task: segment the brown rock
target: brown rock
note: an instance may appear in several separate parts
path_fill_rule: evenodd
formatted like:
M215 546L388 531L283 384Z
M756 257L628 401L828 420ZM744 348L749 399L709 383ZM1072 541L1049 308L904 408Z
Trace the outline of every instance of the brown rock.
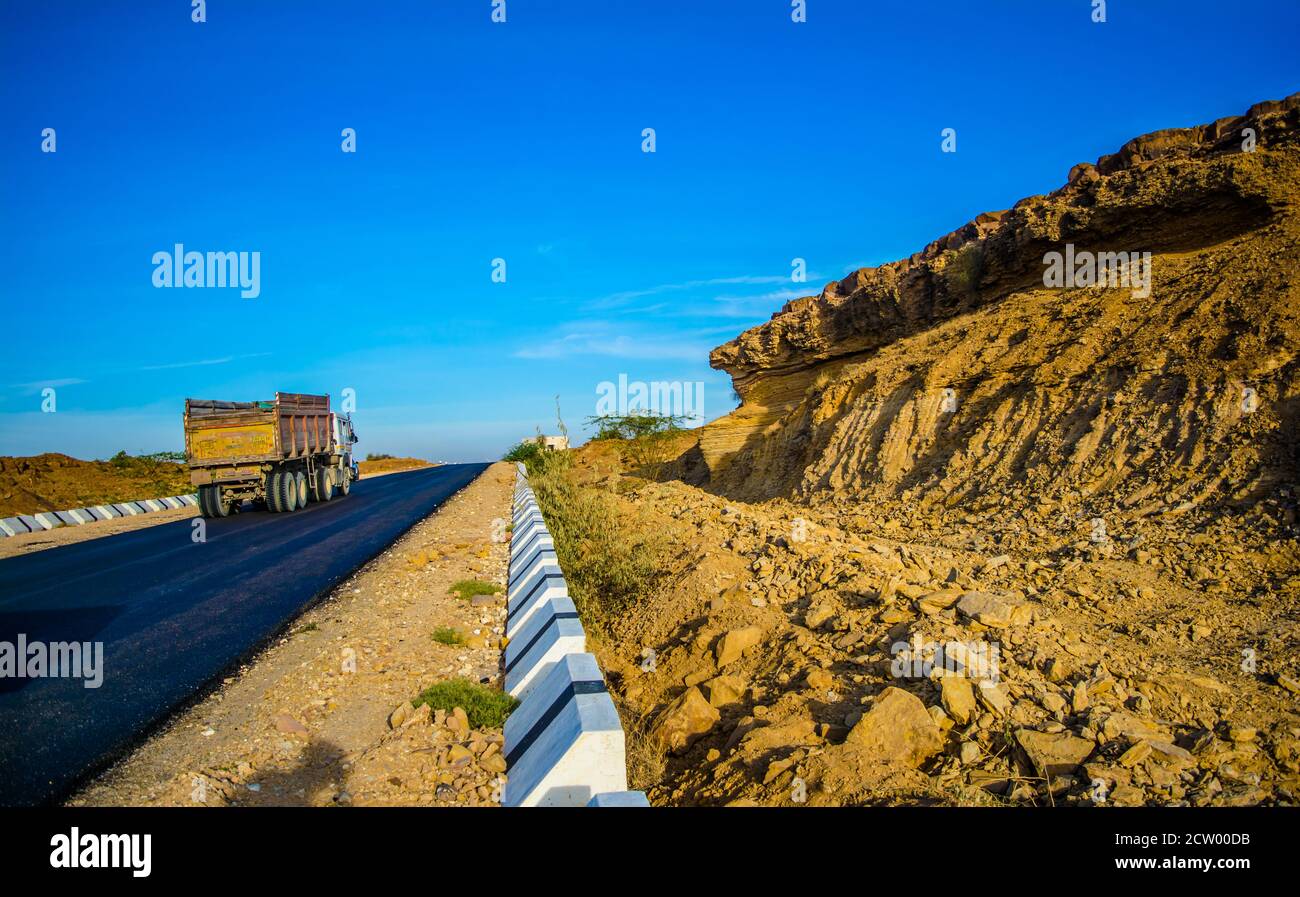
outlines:
M467 715L464 709L456 706L447 716L445 723L446 727L452 732L454 738L463 741L469 737L470 727Z
M759 626L749 626L743 628L732 630L725 634L718 643L716 653L718 666L723 667L739 659L745 650L760 643L764 632Z
M973 719L977 711L977 705L971 680L960 676L945 676L940 680L942 705L950 717L960 725L966 725Z
M1025 729L1019 729L1016 734L1016 738L1040 776L1050 779L1072 774L1091 754L1095 747L1094 743L1066 732L1052 734Z
M720 718L718 711L704 697L698 688L692 686L667 707L655 726L655 739L667 750L676 753L684 751L698 738L712 729Z
M708 703L715 708L719 708L740 701L743 697L747 687L745 681L741 677L733 675L721 675L711 679L704 683L703 688L707 695Z
M895 687L888 687L878 696L871 708L847 735L846 744L877 755L880 762L896 764L916 768L943 748L942 734L920 700L910 693Z
M389 726L394 729L400 727L411 713L413 709L411 703L408 701L399 705L390 715L388 721Z
M830 672L822 669L812 669L806 675L805 680L808 687L821 691L826 691L832 689L835 684L835 678Z
M275 717L275 726L278 731L284 734L301 735L307 735L308 731L307 727L288 714L280 714Z
M833 618L837 612L835 607L828 601L811 606L805 614L804 625L810 629L818 629Z
M1032 607L1005 597L981 592L966 592L955 605L960 613L990 628L1003 628L1028 624L1032 618Z

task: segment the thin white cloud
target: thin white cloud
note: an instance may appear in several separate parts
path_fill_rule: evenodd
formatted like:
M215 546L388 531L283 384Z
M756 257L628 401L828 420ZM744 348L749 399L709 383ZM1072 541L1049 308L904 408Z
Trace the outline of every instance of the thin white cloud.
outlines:
M759 285L789 282L789 275L748 275L744 276L715 278L660 285L644 289L624 291L598 298L588 303L588 307L594 309L618 308L636 299L668 292L677 292L729 285Z
M79 378L54 378L56 379L40 380L25 383L11 384L10 388L20 389L28 393L33 393L45 388L56 388L86 383L90 381Z
M619 332L603 322L573 322L561 328L557 334L534 345L524 346L513 353L516 358L536 360L553 360L581 356L615 357L646 360L655 359L698 360L707 357L708 347L692 338L693 334L672 334L650 337Z
M160 365L152 365L139 368L139 370L146 371L166 370L191 367L226 364L236 360L270 356L268 352L233 356L226 356L218 358L179 362Z

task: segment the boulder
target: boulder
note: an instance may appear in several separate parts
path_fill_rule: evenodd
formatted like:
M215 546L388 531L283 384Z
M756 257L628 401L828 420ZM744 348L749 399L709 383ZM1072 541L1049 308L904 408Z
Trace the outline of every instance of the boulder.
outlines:
M1039 775L1051 779L1073 774L1091 754L1095 746L1093 742L1076 736L1068 732L1048 733L1025 729L1016 732L1016 739Z
M721 675L713 678L704 683L703 687L709 704L716 709L740 701L743 697L747 687L745 681L741 677L733 675Z
M872 707L850 731L845 743L873 754L882 762L916 768L943 749L942 733L919 698L899 688L889 686L878 696Z
M1006 628L1013 626L1027 625L1032 619L1033 608L1029 605L1003 596L980 592L967 592L961 596L956 606L959 612L985 626L992 628Z
M739 659L745 650L760 643L764 632L759 626L749 626L728 631L719 641L716 649L717 663L719 667L725 666Z
M684 751L701 736L710 731L720 718L718 710L708 702L697 687L691 687L669 705L658 721L655 728L655 739L668 751L678 753Z
M949 715L958 725L966 725L973 719L977 711L977 705L971 680L960 676L945 676L940 681L942 705Z

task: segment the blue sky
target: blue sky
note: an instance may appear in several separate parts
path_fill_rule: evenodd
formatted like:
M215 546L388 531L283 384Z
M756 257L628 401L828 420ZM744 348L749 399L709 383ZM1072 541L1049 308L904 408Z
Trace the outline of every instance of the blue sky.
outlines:
M910 3L808 0L807 23L791 23L789 0L507 0L507 23L491 22L491 0L348 2L208 2L206 23L192 23L188 1L126 3L0 0L0 217L7 358L0 384L0 455L61 451L80 457L180 448L183 398L258 399L283 391L356 393L360 450L451 460L489 459L538 427L553 432L555 395L574 434L595 411L601 381L703 381L706 418L734 408L728 377L708 368L707 351L851 269L904 257L979 214L1061 186L1069 169L1149 130L1206 122L1300 89L1300 3L1111 0L1104 25L1091 23L1091 0ZM178 243L191 250L260 252L261 295L245 300L236 289L155 289L152 255ZM807 259L808 284L791 283L791 259ZM942 154L940 131L956 128L958 152ZM40 412L43 387L56 388L57 412ZM341 152L342 128L355 128L357 153ZM42 129L55 128L57 152L41 152ZM656 129L656 153L642 153L642 129ZM492 259L506 259L506 283L492 282Z

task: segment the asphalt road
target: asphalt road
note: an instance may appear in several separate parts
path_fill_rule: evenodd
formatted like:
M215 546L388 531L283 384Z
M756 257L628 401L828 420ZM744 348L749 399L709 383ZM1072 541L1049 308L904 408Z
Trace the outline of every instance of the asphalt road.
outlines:
M206 542L194 542L189 519L0 560L0 641L16 644L19 633L29 642L103 642L103 681L99 688L86 688L83 678L0 678L0 806L47 803L65 796L80 779L120 755L201 688L257 648L316 598L379 552L486 469L487 464L461 464L364 479L353 485L350 495L287 514L251 511L206 523Z

